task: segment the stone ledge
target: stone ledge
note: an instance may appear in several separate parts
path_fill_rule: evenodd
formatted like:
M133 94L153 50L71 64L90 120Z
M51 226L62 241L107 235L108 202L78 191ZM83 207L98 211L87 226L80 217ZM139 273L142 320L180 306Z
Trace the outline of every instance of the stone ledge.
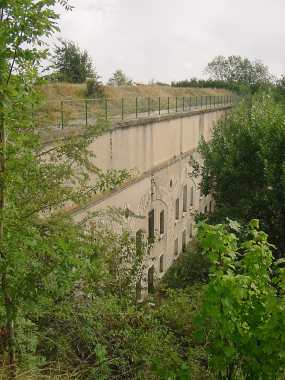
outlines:
M132 127L158 123L162 121L166 121L181 118L185 118L191 116L219 111L230 109L234 106L232 105L228 105L226 106L218 107L214 108L202 109L171 113L163 115L159 115L134 119L117 121L112 121L112 126L110 130L115 130L115 129Z
M67 212L74 216L82 212L87 210L91 207L93 207L99 204L110 197L112 195L117 194L123 191L133 185L147 178L163 169L164 169L185 158L189 155L189 157L198 150L193 149L172 158L163 163L156 166L150 170L145 172L117 187L107 192L95 195L93 199L87 204L80 206L75 206L69 210Z

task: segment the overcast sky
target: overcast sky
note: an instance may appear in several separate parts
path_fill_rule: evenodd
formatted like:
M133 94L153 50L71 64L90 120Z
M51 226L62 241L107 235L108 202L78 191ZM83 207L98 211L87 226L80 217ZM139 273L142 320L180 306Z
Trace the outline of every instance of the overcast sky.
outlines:
M274 74L285 73L285 29L284 25L285 7L285 0L96 0L70 0L75 10L67 13L61 12L60 24L62 37L74 41L87 50L93 59L98 72L106 81L116 69L121 68L131 78L139 82L147 82L151 80L170 82L195 76L201 77L206 64L217 55L238 55L261 60L268 65Z

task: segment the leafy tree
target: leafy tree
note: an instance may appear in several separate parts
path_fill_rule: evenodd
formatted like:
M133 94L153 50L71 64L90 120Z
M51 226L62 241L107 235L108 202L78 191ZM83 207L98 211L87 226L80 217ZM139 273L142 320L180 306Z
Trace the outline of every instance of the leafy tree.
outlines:
M108 85L111 86L123 86L132 85L132 80L130 80L122 70L117 70L117 72L116 70L110 79L109 78Z
M70 297L74 293L93 251L93 237L84 226L75 225L68 213L64 212L66 207L86 201L101 185L92 187L88 181L90 171L99 171L92 166L87 147L95 132L91 130L85 135L63 140L47 152L43 151L39 130L35 131L32 116L32 106L37 106L39 99L34 87L38 82L37 68L41 59L47 55L40 48L43 40L56 30L57 15L53 7L58 3L69 9L67 2L63 0L8 0L0 5L0 193L0 329L3 342L1 356L5 361L8 352L9 377L14 379L16 375L16 354L21 352L23 339L31 335L35 339L33 333L37 328L37 320L42 313L63 299ZM111 172L107 176L107 180L101 172L104 189L111 181ZM31 351L36 342L29 342ZM114 180L118 183L119 179L115 175Z
M253 218L259 218L263 228L269 235L272 242L277 246L279 254L283 254L285 250L284 230L285 226L285 187L284 176L285 160L284 153L285 135L284 112L281 106L275 103L271 96L266 94L262 94L241 102L234 110L218 123L213 132L211 141L207 143L202 139L199 149L203 159L201 170L202 177L201 188L203 194L213 194L216 204L213 220L220 221L228 217L239 220L244 223Z
M15 208L15 200L16 189L21 182L18 172L11 176L11 169L17 161L26 158L22 162L29 160L27 138L20 133L18 123L14 120L16 109L18 113L16 120L25 117L23 101L29 98L29 87L32 71L30 66L44 56L42 52L31 47L31 41L36 47L40 42L41 38L50 35L56 28L56 16L51 7L58 1L47 1L35 2L30 0L18 1L9 1L1 2L0 13L0 141L1 145L0 162L0 207L1 211L0 230L1 300L5 313L7 344L9 348L9 362L12 368L11 377L15 376L14 364L15 360L15 325L17 310L21 298L16 295L16 288L22 289L20 283L16 284L14 280L16 276L20 280L21 270L17 272L18 267L21 268L21 261L18 256L25 246L23 240L23 248L12 248L12 237L17 241L13 231L8 231L15 217L14 229L17 224L15 216L20 214L19 204ZM23 239L26 234L25 227L23 222ZM18 76L12 77L16 68ZM20 81L24 72L26 80ZM67 6L66 1L60 1L63 5ZM17 148L21 149L16 157ZM27 189L23 189L27 198ZM23 107L23 114L19 113ZM26 267L22 261L22 268ZM27 251L26 261L29 256ZM31 23L26 20L33 20ZM37 232L33 230L32 234ZM14 297L18 298L16 302Z
M280 79L277 80L277 87L280 88L280 89L283 93L284 95L285 91L285 75L282 75Z
M93 67L92 60L89 55L87 51L81 51L79 47L75 43L71 41L60 40L60 45L56 46L53 58L53 67L56 72L58 80L67 82L76 83L81 83L85 82L89 78L93 78L97 82L99 81L99 77L95 72Z
M274 97L277 102L284 107L285 107L285 75L283 75L275 82L275 86L272 88L272 92Z
M221 56L217 56L208 64L205 71L209 76L211 80L224 81L233 84L237 84L242 87L246 88L250 88L251 90L255 90L267 85L272 81L272 76L270 75L268 67L259 61L251 61L247 58L244 58L240 56L231 56L227 57Z
M203 304L196 322L196 326L205 341L209 355L209 363L214 372L215 379L279 379L283 379L285 367L285 341L283 332L285 325L284 292L285 288L284 271L281 266L282 260L274 266L273 263L272 246L268 243L266 234L259 230L259 224L257 220L251 220L246 231L247 239L244 241L239 238L239 225L235 222L230 222L229 226L200 224L198 238L205 252L211 260L211 273ZM271 277L274 269L275 276Z

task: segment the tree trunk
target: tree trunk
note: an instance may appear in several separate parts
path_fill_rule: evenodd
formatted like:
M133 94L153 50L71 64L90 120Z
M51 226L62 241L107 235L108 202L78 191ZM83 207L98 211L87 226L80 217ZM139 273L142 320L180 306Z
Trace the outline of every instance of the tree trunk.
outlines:
M4 94L6 85L5 84L2 71L2 75L0 72L0 212L1 216L0 225L0 255L5 264L6 254L3 249L4 231L4 224L5 194L5 174L6 152L5 116ZM15 330L14 326L15 318L15 313L12 301L8 293L6 271L4 270L1 277L2 292L4 296L4 302L6 313L7 344L9 361L9 379L13 380L16 379L15 343ZM0 70L4 65L0 65Z
M8 352L8 361L9 367L8 371L9 371L8 375L9 380L15 380L16 378L16 356L15 349L16 345L15 338L15 315L11 302L11 300L7 299L6 302L6 314L7 312L6 326L8 338L7 340Z
M2 290L6 315L7 345L9 365L9 370L8 379L12 380L16 379L16 365L15 354L16 350L15 337L15 329L16 311L11 297L9 293L9 286L7 278L7 263L8 253L4 250L5 222L4 224L5 214L5 196L6 186L5 182L6 168L6 152L5 103L6 99L9 95L8 91L9 87L9 81L12 73L13 65L11 67L10 71L8 70L7 47L7 43L6 38L2 36L0 48L0 218L0 256L3 262L3 270L0 276L0 283L2 287ZM2 4L0 11L0 23L3 23L4 17L4 12L8 5Z

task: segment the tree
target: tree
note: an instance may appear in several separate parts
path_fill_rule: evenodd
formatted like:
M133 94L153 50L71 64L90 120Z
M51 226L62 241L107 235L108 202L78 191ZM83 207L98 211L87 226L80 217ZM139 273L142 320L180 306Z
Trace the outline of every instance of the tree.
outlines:
M230 221L228 225L208 225L203 223L199 224L198 238L201 245L211 262L211 269L210 280L204 297L204 301L196 321L196 327L204 340L209 356L209 363L214 373L216 379L222 380L241 379L283 379L285 366L285 341L283 332L285 326L284 269L281 264L285 261L273 262L272 247L268 242L266 234L259 230L259 224L257 220L252 220L244 230L242 235L238 223Z
M53 58L53 67L56 71L56 73L58 80L67 82L76 83L83 83L89 78L99 79L93 68L92 60L89 55L87 51L81 51L79 47L75 43L71 41L60 40L60 45L56 46Z
M254 90L267 85L272 82L272 76L270 75L268 67L259 61L251 61L247 58L244 58L240 56L231 56L227 57L221 56L217 56L208 64L205 71L209 76L210 79L213 80L223 81L234 84L239 84L240 86Z
M40 100L35 90L39 81L37 71L41 58L46 57L46 51L41 50L42 41L57 29L56 22L58 17L53 8L58 3L69 9L67 2L63 0L8 0L0 5L0 191L0 322L1 336L5 338L3 360L7 351L11 379L16 378L16 354L19 350L19 341L24 326L32 324L32 319L37 320L43 311L73 294L93 251L93 237L84 226L75 225L65 207L86 201L98 187L93 188L88 181L90 171L97 169L92 166L91 157L86 148L95 132L90 130L81 136L63 140L47 152L43 150L39 131L35 131L32 114Z
M115 86L113 87L123 86L132 85L132 80L130 80L122 70L117 70L112 76L109 80L108 83L109 86Z
M200 168L202 177L201 188L203 194L212 194L215 200L216 206L213 219L217 221L221 221L228 217L235 219L244 223L253 218L260 219L262 227L269 235L272 242L277 246L279 255L283 255L285 250L285 240L284 236L285 222L285 159L284 153L285 135L284 112L281 106L275 103L271 96L266 94L255 95L252 99L245 99L229 114L218 123L213 132L211 141L207 143L202 139L199 150L204 160Z
M285 75L283 75L276 81L275 86L275 93L274 93L276 100L280 102L284 107L285 103Z

